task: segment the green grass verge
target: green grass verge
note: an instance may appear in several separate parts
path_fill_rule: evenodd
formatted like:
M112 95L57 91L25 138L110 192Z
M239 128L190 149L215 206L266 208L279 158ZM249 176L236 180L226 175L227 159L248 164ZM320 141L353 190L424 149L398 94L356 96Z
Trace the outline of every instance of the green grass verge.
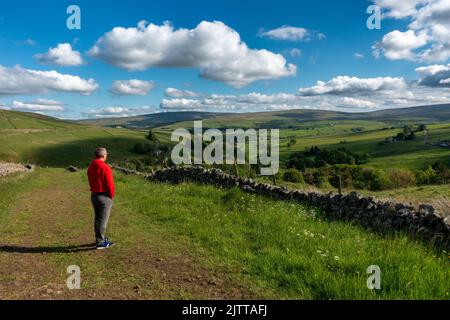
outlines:
M35 163L42 166L59 167L65 167L69 165L74 165L84 167L88 165L93 156L93 152L96 147L105 147L109 150L110 161L121 160L125 158L134 158L138 156L130 151L134 144L145 140L145 133L122 129L110 129L91 127L78 127L73 128L47 129L30 133L16 130L0 132L0 159L4 161L15 162Z
M118 176L118 187L120 191L116 209L131 217L132 222L143 231L154 234L159 241L166 239L189 245L202 262L215 268L220 267L251 286L259 288L270 298L317 299L449 299L449 266L446 255L437 257L433 252L419 244L411 242L406 236L382 236L370 233L348 223L324 221L315 211L298 204L271 200L263 197L245 194L237 190L219 190L211 186L184 184L178 186L148 183L138 178ZM370 265L379 265L382 271L382 290L376 291L367 290L366 281L369 275L365 272Z

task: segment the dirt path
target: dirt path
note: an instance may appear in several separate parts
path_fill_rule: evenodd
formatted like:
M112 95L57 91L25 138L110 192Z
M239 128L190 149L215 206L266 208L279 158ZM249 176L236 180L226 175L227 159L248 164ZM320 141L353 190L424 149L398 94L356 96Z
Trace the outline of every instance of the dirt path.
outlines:
M71 174L61 170L53 169L45 170L41 169L33 173L33 185L29 191L18 196L9 213L9 218L4 225L0 225L0 299L141 299L226 298L231 299L254 298L253 294L240 284L233 283L225 276L201 266L187 253L168 252L155 245L155 238L138 230L117 208L113 212L111 223L115 235L120 236L120 241L113 249L100 251L94 250L93 242L92 215L86 183L82 174ZM71 265L77 265L81 268L82 290L70 290L66 288L67 267Z

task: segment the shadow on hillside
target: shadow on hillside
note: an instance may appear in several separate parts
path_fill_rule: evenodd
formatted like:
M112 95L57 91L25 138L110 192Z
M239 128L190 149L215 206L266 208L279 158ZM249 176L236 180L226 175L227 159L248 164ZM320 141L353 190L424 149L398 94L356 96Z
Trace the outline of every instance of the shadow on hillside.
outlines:
M129 122L126 122L126 127L131 128L154 128L158 127L167 126L180 122L185 122L199 120L205 120L214 117L228 114L224 113L196 112L178 112L176 113L159 113L147 115L139 116L131 118Z
M48 253L73 253L87 251L96 250L96 244L86 244L84 245L71 246L43 247L34 247L12 246L0 246L0 252L13 253L22 253L26 254L41 253L41 254Z
M138 156L131 151L135 143L146 141L142 138L122 137L110 136L112 137L106 137L90 139L86 139L71 141L66 143L50 144L39 148L31 153L30 158L25 160L41 166L58 167L67 167L70 165L78 166L83 168L88 166L93 158L94 150L98 147L103 147L107 148L109 155L109 162L119 161L125 158L132 158Z

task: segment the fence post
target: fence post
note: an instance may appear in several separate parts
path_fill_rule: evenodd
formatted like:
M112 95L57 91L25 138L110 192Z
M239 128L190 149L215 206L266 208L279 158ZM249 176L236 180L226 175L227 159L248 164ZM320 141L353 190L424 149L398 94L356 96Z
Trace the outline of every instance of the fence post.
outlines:
M234 164L235 174L238 178L239 177L239 173L238 168L235 160Z
M273 184L276 186L277 185L276 180L276 175L274 175L276 174L272 175L273 180Z
M338 175L338 181L339 179L338 183L339 181L338 187L338 191L339 195L342 195L342 176L340 175Z

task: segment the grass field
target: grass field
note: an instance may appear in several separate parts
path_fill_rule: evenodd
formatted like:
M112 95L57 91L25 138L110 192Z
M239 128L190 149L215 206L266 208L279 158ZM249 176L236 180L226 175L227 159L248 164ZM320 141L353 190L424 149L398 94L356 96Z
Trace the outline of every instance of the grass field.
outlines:
M424 138L423 133L419 133L415 141L404 141L383 145L378 144L387 138L392 137L402 131L401 127L393 129L388 129L389 123L374 122L361 120L346 121L318 121L308 122L296 129L280 128L280 161L286 161L292 153L302 151L314 145L324 149L335 149L343 147L356 153L367 153L372 157L367 166L382 168L389 168L394 167L416 169L425 168L439 159L450 166L450 148L445 148L424 144ZM442 140L450 141L450 123L436 123L428 126L432 144ZM193 127L193 122L185 122L154 129L153 132L159 136L162 141L169 142L171 132L177 128L189 128ZM226 123L216 123L207 119L204 123L204 128L226 128ZM249 123L242 122L229 124L231 128L249 128ZM289 146L288 144L291 139L296 139L296 144Z
M449 299L449 269L446 255L438 256L432 251L402 236L383 237L342 222L331 222L321 219L320 213L298 204L275 201L234 190L220 190L213 187L184 184L178 186L149 183L138 178L116 175L118 193L110 226L111 236L119 243L113 251L99 252L88 250L92 242L91 225L92 216L85 173L72 174L60 169L39 169L31 175L13 178L0 182L2 222L0 229L0 298L243 298L340 299ZM83 289L75 292L64 289L67 265L80 265L83 277ZM371 265L379 265L382 271L382 289L377 291L368 290L366 268ZM33 278L26 279L27 272L33 272Z
M25 129L49 129L72 128L77 128L83 126L76 124L63 121L53 118L34 113L17 112L13 111L0 110L0 129L18 130Z
M86 167L90 162L93 150L100 145L109 149L111 161L137 157L130 151L134 144L145 139L144 133L130 130L87 126L66 122L59 121L52 118L42 118L38 115L32 115L0 111L0 160L14 162L32 163L44 166L59 167L64 167L71 165ZM16 128L6 127L8 123L13 123Z

